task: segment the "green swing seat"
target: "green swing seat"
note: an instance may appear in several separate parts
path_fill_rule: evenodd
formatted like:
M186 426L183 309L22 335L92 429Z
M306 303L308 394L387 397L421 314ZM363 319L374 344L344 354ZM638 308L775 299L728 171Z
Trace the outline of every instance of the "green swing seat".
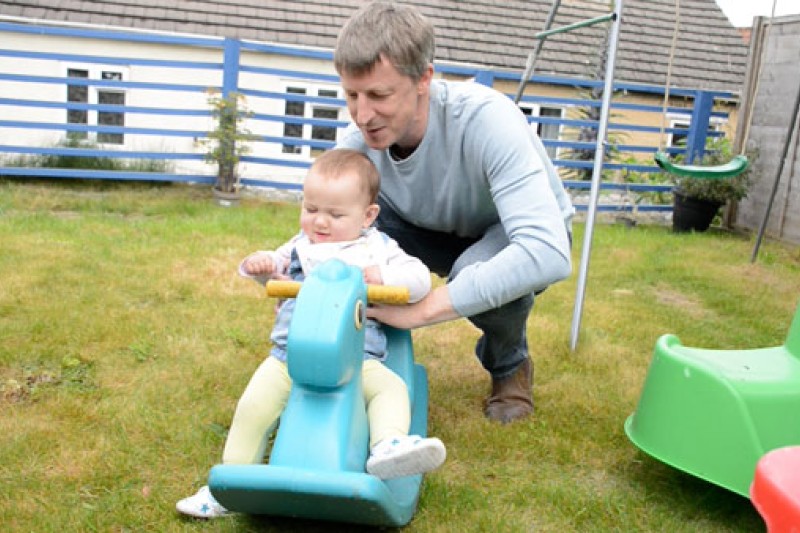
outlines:
M678 176L703 178L710 179L719 179L731 177L738 175L745 171L750 163L746 155L737 155L725 164L713 166L687 165L681 165L673 163L667 153L663 152L656 152L654 158L659 167L665 171Z
M673 335L663 335L657 341L652 359L635 412L625 422L624 431L636 446L653 457L673 467L747 497L759 460L768 452L780 447L800 445L800 305L798 307L784 344L780 346L740 350L716 350L686 347Z

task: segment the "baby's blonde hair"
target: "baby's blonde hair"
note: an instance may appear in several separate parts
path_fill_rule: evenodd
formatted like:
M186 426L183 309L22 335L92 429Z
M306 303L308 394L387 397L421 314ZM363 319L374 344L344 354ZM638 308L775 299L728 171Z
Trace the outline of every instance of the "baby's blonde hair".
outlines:
M336 179L346 173L352 172L359 177L361 190L368 194L370 204L376 202L380 187L380 176L375 166L369 158L361 152L350 149L332 149L317 157L309 170L327 179Z

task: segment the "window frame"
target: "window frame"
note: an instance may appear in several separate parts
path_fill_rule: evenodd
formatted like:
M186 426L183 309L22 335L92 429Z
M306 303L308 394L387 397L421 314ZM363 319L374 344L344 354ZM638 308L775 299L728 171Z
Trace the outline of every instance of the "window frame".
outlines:
M668 129L685 128L687 132L686 134L676 134L670 131L667 136L666 143L666 148L677 148L686 149L685 144L681 146L675 144L675 136L679 137L679 140L688 138L688 133L691 127L691 116L684 114L673 114L667 114L668 125ZM711 116L709 123L709 129L715 132L720 132L728 121L724 118Z
M87 77L79 79L85 79L102 82L104 73L111 73L117 75L112 81L126 81L129 77L129 68L117 65L72 63L63 63L63 76L66 80L64 91L64 101L69 103L70 80L69 71L84 71L88 73ZM87 90L86 94L87 102L82 102L91 105L99 105L101 94L119 94L123 96L121 105L125 107L129 90L126 88L93 83L85 86ZM85 132L85 136L81 135L80 138L86 139L99 145L122 146L126 143L126 135L122 133L116 133L104 134L100 132ZM70 110L65 108L63 119L64 124L84 124L88 126L101 126L100 120L103 114L118 114L122 116L121 126L125 126L125 111L116 112L102 111L95 109L87 109L86 114L86 123L70 122ZM102 135L119 136L121 142L114 142L104 139Z
M322 97L342 99L342 90L340 86L333 84L293 80L285 80L282 84L282 92L286 94L291 92L314 98ZM305 119L315 119L315 112L335 112L335 118L325 118L331 120L340 120L341 114L346 106L303 101L303 115L290 115L286 113L290 102L286 100L284 106L284 117L294 116ZM284 122L282 128L282 136L300 139L304 141L321 140L336 142L339 136L339 128L331 126L334 139L321 139L315 135L315 130L323 127L305 123L300 125L300 136L287 135L287 128L295 125ZM305 145L292 145L282 144L281 149L282 155L286 156L306 159L315 157L324 150ZM334 96L319 93L332 93ZM286 150L294 148L291 152ZM300 93L301 89L305 93Z
M564 119L566 110L562 107L556 106L549 106L533 103L520 103L519 107L527 119L532 118L537 118L542 117L541 113L542 109L555 110L559 112L558 119ZM561 140L564 128L563 124L557 124L558 132L557 137L546 137L542 136L543 129L546 125L539 122L528 120L530 127L535 131L542 141L547 140L553 140L557 141ZM559 147L550 147L545 145L545 149L552 161L561 157L563 148ZM554 117L545 117L548 118L556 118Z

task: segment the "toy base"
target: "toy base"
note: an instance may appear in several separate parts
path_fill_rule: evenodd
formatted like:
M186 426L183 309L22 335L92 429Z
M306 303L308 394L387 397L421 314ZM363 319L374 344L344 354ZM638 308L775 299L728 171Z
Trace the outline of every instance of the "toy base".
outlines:
M297 517L365 524L379 526L383 525L402 526L409 522L415 511L422 475L383 481L366 473L305 471L298 468L263 465L216 465L211 471L209 483L215 496L221 504L232 510L249 514Z
M309 470L298 466L263 465L216 465L211 470L208 484L214 496L227 510L257 515L269 515L337 521L378 526L403 526L410 522L416 510L423 475L411 476L384 481L363 472ZM420 365L414 365L414 400L410 433L427 436L428 387L426 370Z

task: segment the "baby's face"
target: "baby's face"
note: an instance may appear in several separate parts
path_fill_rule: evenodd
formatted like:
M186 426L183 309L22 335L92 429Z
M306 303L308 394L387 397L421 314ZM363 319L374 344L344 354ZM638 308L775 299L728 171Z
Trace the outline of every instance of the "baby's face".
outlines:
M352 241L358 238L362 230L370 226L377 215L377 205L370 204L367 192L362 189L358 177L354 175L343 175L331 180L312 171L305 179L300 224L302 230L313 243Z

